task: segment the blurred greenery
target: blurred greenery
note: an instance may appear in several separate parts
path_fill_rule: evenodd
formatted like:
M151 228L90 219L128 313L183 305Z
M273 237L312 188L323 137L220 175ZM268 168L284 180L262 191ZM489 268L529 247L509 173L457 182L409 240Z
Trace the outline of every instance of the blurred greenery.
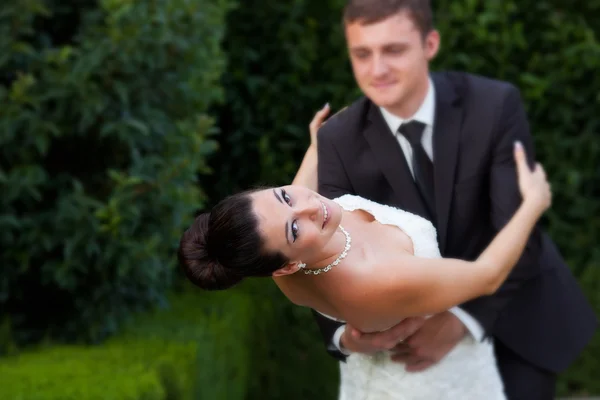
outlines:
M206 187L212 204L231 192L262 184L289 184L309 143L307 127L315 112L329 101L335 110L350 102L360 94L354 82L347 59L341 22L341 10L345 0L296 0L283 2L271 0L245 0L228 15L227 30L223 45L230 61L222 80L227 100L213 109L223 134L218 139L221 150L209 159L216 173L205 178Z
M0 398L5 399L61 400L66 399L90 400L97 399L166 399L171 400L204 399L262 399L266 397L279 399L334 398L337 390L336 365L332 360L321 361L325 352L313 343L317 333L311 317L296 306L290 313L288 301L271 282L254 280L248 282L229 292L202 292L186 283L171 294L168 305L136 316L124 326L122 331L99 346L61 345L46 343L0 360ZM314 385L298 381L297 371L331 379ZM292 332L285 340L274 333L287 331Z
M76 399L80 400L103 399L160 399L177 400L200 399L243 399L252 378L251 355L254 350L254 325L259 315L248 295L239 290L228 293L205 293L189 288L185 288L170 296L169 305L138 316L125 325L122 332L106 341L102 346L53 345L47 344L32 350L0 360L0 398L5 399Z
M228 0L159 0L136 2L121 0L83 1L6 0L0 7L0 245L0 305L3 323L10 325L16 343L30 343L48 336L55 339L97 341L117 331L120 323L145 307L163 302L172 284L174 253L182 229L188 224L190 215L207 199L197 183L197 174L209 172L205 156L215 150L213 119L206 113L209 106L223 97L218 81L226 61L220 46Z
M125 344L116 344L111 342L94 348L77 347L73 346L53 347L44 350L22 354L18 358L5 360L0 365L0 378L2 397L8 399L61 399L147 399L158 400L167 398L168 389L181 394L187 389L188 396L170 396L177 399L193 398L183 382L174 382L169 380L173 376L189 380L195 366L193 358L195 346L174 344L144 340Z
M0 302L0 393L0 399L273 399L336 398L338 380L337 363L328 356L308 309L292 306L270 281L252 281L225 293L201 293L173 278L174 254L180 234L195 212L236 191L257 185L289 183L309 142L307 126L315 111L328 101L336 111L359 96L348 62L340 20L344 0L244 0L149 0L141 3L128 0L5 0L0 7ZM600 315L600 249L595 245L600 234L600 113L600 84L599 1L517 0L442 0L435 3L436 23L442 35L442 47L432 69L455 69L511 81L521 89L530 118L539 160L543 162L552 182L555 200L545 223ZM559 380L559 395L600 394L600 332L573 366Z

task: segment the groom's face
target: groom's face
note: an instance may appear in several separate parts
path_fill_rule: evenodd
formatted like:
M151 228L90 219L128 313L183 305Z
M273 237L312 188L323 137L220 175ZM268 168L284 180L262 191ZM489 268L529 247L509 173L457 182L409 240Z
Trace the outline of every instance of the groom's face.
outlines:
M355 78L362 91L376 104L401 117L408 118L417 110L424 98L428 87L429 61L436 55L439 45L439 34L434 30L424 35L407 12L401 12L381 21L369 24L362 24L360 20L346 24L345 29L347 44Z

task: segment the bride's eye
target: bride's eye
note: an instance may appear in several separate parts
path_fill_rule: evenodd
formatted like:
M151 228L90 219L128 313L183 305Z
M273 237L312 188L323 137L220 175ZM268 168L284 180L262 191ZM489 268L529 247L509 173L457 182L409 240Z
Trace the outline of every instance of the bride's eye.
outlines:
M282 198L283 198L285 202L289 205L291 205L291 198L284 189L281 189Z
M295 242L298 236L298 229L299 231L297 220L295 220L292 222L291 229L293 240L293 242Z

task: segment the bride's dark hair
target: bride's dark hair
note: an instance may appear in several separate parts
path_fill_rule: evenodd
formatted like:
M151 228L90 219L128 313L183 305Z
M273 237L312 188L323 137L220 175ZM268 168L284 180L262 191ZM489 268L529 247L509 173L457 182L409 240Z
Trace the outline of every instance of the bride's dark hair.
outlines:
M288 260L281 252L267 252L264 248L264 241L259 231L258 224L258 219L252 208L251 192L243 192L228 197L219 202L209 213L204 213L197 216L191 227L186 230L181 238L178 253L178 259L188 279L196 285L206 290L219 290L226 289L238 283L244 278L254 276L270 276L273 272L286 264Z

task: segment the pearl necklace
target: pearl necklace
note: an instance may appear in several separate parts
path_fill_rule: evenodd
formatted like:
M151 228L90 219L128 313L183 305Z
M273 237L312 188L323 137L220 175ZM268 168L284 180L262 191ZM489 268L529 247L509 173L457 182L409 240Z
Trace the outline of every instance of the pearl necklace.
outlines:
M323 268L315 269L305 269L303 272L308 275L316 275L327 272L332 269L332 267L336 266L347 256L347 252L351 249L351 237L347 231L340 225L339 228L344 234L346 238L346 243L344 249L340 255L330 264ZM300 269L304 269L306 266L306 264L302 263L298 265Z

